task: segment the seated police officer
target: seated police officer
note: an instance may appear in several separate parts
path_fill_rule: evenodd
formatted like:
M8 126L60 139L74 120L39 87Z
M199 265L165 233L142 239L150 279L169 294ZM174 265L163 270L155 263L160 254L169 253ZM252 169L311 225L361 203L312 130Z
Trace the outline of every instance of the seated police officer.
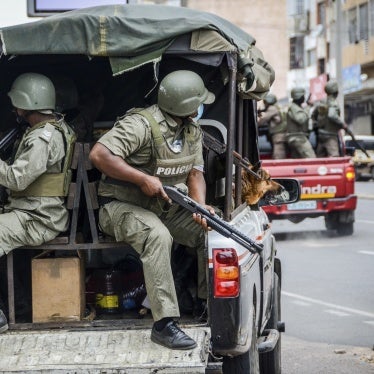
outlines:
M192 349L197 343L180 329L174 319L180 316L170 261L173 239L180 244L196 250L198 261L198 298L205 301L207 296L205 240L206 221L176 205L171 205L162 185L178 185L188 191L189 196L201 204L205 205L205 194L204 165L202 147L202 132L199 126L193 119L196 115L201 104L211 104L214 100L214 95L207 90L201 77L192 71L180 70L169 74L161 81L158 92L158 104L144 109L132 109L116 122L113 128L99 139L90 153L90 158L93 163L103 174L98 193L101 198L101 207L99 213L99 221L102 231L120 241L126 241L139 253L143 266L146 287L154 320L151 336L152 341L173 349ZM213 213L212 207L207 207Z
M50 79L43 75L34 73L26 73L20 75L14 82L8 95L14 108L14 112L18 123L26 123L28 127L19 144L13 160L9 164L0 159L0 185L9 190L9 198L3 212L0 216L0 257L8 253L15 248L23 246L36 246L53 239L68 228L68 212L65 205L65 198L69 182L69 169L75 135L62 118L58 118L55 114L55 89ZM0 309L0 332L7 330L8 326L4 313Z

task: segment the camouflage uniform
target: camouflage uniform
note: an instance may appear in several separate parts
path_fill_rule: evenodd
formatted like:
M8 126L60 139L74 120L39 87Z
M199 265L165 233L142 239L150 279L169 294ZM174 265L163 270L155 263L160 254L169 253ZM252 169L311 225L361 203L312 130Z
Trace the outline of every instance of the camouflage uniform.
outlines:
M288 145L290 149L292 158L311 158L316 157L315 153L310 142L308 138L308 129L309 117L306 111L300 106L292 102L287 113L287 139Z
M171 209L163 199L146 197L137 186L109 179L104 176L99 186L99 196L112 200L100 207L99 220L101 229L107 234L115 237L117 241L124 241L130 244L139 254L143 264L146 287L154 320L157 321L165 317L179 317L179 311L170 262L171 251L173 240L190 248L196 248L198 260L198 298L207 299L205 236L203 228L192 219L191 213L174 204ZM166 112L161 112L158 106L154 105L145 111L155 120L148 119L139 111L131 111L117 121L114 127L98 140L115 155L121 157L132 166L150 175L157 175L165 185L186 183L189 170L196 168L203 171L202 134L200 127L196 123L184 124L184 131ZM161 132L159 137L155 136L154 123ZM174 146L179 147L180 152L176 153L171 150ZM179 140L178 144L173 143L175 139ZM156 139L163 139L158 143Z
M271 136L271 140L273 151L272 155L273 159L282 159L286 158L287 154L287 150L286 131L287 127L285 121L283 121L280 109L277 105L269 105L264 112L262 112L261 116L258 120L258 125L261 126L268 125L269 129L269 135Z
M61 173L65 154L65 147L64 134L47 121L28 129L21 140L16 153L14 162L10 165L0 159L0 184L10 190L9 202L5 207L4 213L0 215L0 257L15 248L26 245L35 246L53 239L61 232L68 229L68 214L63 197L48 197L22 196L22 192L41 176L45 174L56 173ZM59 121L58 125L65 131L70 131L64 121Z
M320 103L315 109L312 114L312 118L316 123L316 127L318 136L317 153L317 157L338 157L340 153L339 151L338 132L341 129L345 128L345 124L340 118L340 110L336 98L330 95L329 95L326 100Z

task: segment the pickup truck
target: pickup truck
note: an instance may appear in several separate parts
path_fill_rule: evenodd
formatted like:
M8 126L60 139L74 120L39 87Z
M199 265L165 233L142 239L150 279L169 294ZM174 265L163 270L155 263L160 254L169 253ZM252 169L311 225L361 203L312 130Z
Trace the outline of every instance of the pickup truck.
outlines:
M263 208L268 215L270 220L286 219L297 224L307 218L324 217L326 229L333 230L340 236L352 235L354 231L355 211L357 203L357 197L355 193L355 168L351 156L347 154L342 134L338 134L340 149L340 157L296 159L289 158L277 160L271 159L271 144L270 144L263 129L259 141L260 152L262 160L262 167L268 170L273 177L280 178L290 177L298 179L301 186L301 194L300 201L289 205L267 206ZM311 145L316 146L316 139L313 132L310 136Z
M277 193L265 194L258 204L248 205L241 199L241 165L234 165L233 150L254 166L260 163L257 141L256 102L268 92L274 78L273 71L255 45L255 39L234 25L215 15L180 7L153 5L110 5L72 11L35 22L1 29L0 88L1 131L9 127L8 119L11 111L6 95L15 77L24 72L37 71L54 79L58 106L68 121L71 114L68 110L78 111L79 105L70 103L75 96L66 86L59 86L57 76L64 77L65 82L73 81L81 97L95 97L99 88L103 98L103 105L93 122L84 129L75 123L77 131L86 132L86 137L76 143L72 165L73 179L67 201L71 214L71 225L68 232L39 247L16 249L7 256L8 304L9 331L0 335L0 368L6 372L106 373L202 373L279 374L281 370L281 332L285 330L281 317L281 293L282 275L281 262L277 255L277 245L262 205L277 203ZM125 253L136 253L125 243L117 243L100 233L97 222L97 198L93 189L99 177L86 157L94 140L114 124L117 117L134 107L144 107L154 103L157 84L167 73L180 69L197 71L217 100L205 108L200 127L228 149L224 154L211 147L205 147L207 202L220 210L225 223L251 240L241 243L217 228L207 233L208 317L206 322L196 320L186 312L180 319L180 326L197 341L197 347L189 351L172 351L152 342L150 338L152 319L149 312L141 315L116 307L116 313L89 314L78 320L63 317L49 305L52 317L46 322L37 322L31 317L21 319L17 314L17 284L14 280L15 275L21 276L19 268L30 269L29 252L39 256L46 253L53 258L78 252L85 272L86 304L93 311L101 304L87 292L92 286L88 281L96 271L112 269L114 263L126 260ZM290 178L277 181L284 186L279 202L296 203L300 190L298 182ZM94 112L99 104L93 100L86 100ZM26 284L32 289L31 278L26 278ZM75 290L76 284L70 284L70 291ZM20 255L22 261L14 261Z

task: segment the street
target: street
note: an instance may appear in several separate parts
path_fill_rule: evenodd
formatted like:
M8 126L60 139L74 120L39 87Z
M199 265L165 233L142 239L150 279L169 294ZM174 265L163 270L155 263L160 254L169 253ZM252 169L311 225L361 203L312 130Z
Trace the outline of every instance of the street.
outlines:
M374 228L374 182L356 182L356 192L359 196L354 235L340 238L336 234L326 231L323 218L308 219L298 224L294 224L288 221L273 221L272 226L278 245L278 254L282 262L283 281L282 286L282 318L286 324L286 332L283 336L283 372L287 374L300 373L374 373L374 278L373 274L374 260L373 232Z

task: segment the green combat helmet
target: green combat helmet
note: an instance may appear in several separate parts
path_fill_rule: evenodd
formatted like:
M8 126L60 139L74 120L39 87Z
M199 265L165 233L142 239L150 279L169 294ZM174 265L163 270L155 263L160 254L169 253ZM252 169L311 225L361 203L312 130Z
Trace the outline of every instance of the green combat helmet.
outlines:
M295 100L297 100L301 98L305 95L305 89L300 87L296 87L291 90L291 98Z
M33 73L24 73L17 77L13 83L11 89L8 94L14 107L26 110L55 110L55 89L51 80L47 77L41 74Z
M263 99L263 100L266 104L271 105L275 104L277 101L277 99L275 95L270 93Z
M161 81L158 93L158 104L161 109L170 114L181 117L186 117L196 112L201 104L210 104L214 102L215 98L214 94L208 91L199 75L191 71L185 70L178 70L169 74Z
M327 82L324 89L326 93L326 94L330 95L333 94L338 93L338 85L337 81L333 80L331 80Z

